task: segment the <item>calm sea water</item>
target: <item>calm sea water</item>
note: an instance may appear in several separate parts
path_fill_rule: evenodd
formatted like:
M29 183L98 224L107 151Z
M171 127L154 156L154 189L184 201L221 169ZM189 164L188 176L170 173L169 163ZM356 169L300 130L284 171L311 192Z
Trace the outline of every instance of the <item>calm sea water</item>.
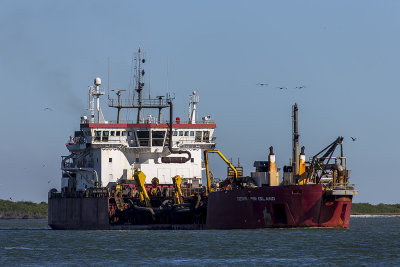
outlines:
M244 266L350 266L356 265L375 266L400 266L400 217L381 217L379 218L351 218L350 229L281 229L210 231L62 231L50 230L47 226L47 220L0 220L0 266L54 266L103 266L107 265L124 266L162 265L183 266L213 266L217 265Z

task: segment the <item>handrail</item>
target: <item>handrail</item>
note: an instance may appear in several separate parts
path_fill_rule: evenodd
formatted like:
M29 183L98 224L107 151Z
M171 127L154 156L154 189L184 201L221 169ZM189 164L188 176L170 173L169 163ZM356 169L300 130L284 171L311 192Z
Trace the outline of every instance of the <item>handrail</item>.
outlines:
M120 106L129 108L132 107L138 107L140 106L137 101L136 99L136 101L132 99L119 99L121 100L110 98L108 104L111 107L115 107ZM141 106L144 107L148 106L165 107L163 108L169 107L169 102L168 104L169 99L142 99L141 102Z

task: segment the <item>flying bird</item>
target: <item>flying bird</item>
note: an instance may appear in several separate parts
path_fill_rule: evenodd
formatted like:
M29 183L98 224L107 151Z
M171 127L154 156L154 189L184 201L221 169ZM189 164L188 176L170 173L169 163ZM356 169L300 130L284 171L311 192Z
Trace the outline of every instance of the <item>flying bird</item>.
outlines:
M264 83L259 83L256 85L261 86L268 86L270 84Z
M51 183L51 179L50 181L49 179L48 184Z
M43 109L46 110L53 111L53 109L49 107L47 107Z
M307 87L303 85L304 86L296 86L296 89L302 89Z
M352 137L351 136L352 141L356 141L357 139L358 138Z
M277 86L279 87L275 87L281 90L286 89L287 89L287 87Z

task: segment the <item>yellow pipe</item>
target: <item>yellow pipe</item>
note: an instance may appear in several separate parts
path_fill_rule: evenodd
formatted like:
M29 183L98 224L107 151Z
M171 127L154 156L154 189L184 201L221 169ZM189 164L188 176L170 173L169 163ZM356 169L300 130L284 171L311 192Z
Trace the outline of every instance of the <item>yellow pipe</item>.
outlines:
M210 179L209 175L208 158L208 153L217 153L225 162L230 168L234 171L235 175L234 179L236 180L238 178L238 174L236 169L225 157L219 150L205 150L204 153L205 163L206 167L207 185L208 192L212 192L211 189Z
M207 185L207 193L213 192L211 190L211 185L209 173L208 158L208 154L206 149L204 152L204 157L206 168Z

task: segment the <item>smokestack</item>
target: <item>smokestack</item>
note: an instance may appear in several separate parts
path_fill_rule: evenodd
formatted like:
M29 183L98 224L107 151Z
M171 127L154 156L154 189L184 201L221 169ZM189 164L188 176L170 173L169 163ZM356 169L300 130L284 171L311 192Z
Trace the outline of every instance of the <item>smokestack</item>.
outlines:
M299 141L298 122L298 110L297 103L295 103L292 107L293 116L292 114L293 120L293 137L292 141L293 159L293 169L294 175L295 177L299 175Z
M277 172L275 155L273 152L273 148L271 145L270 149L270 153L268 157L268 164L269 164L268 168L269 172L270 186L279 186L279 173Z
M301 175L306 171L305 160L306 162L305 152L304 154L305 147L303 146L302 145L301 150L299 164L299 175Z

